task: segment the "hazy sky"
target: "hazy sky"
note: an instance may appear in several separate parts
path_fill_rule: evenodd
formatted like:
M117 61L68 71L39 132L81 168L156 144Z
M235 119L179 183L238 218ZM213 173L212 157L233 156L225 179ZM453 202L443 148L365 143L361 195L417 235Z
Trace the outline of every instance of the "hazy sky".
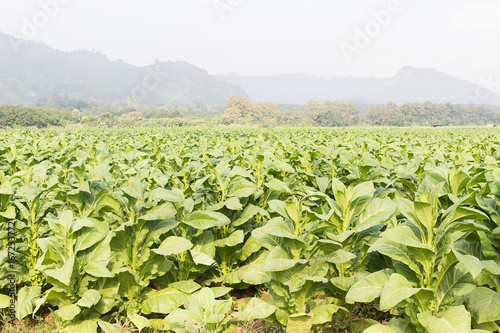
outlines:
M355 0L142 0L0 0L0 31L43 42L59 50L92 49L103 53L113 60L121 59L136 65L150 64L155 60L182 60L207 69L211 74L236 73L257 75L296 72L307 73L323 77L366 76L388 77L394 75L402 66L429 67L475 82L481 77L491 76L500 78L500 0Z

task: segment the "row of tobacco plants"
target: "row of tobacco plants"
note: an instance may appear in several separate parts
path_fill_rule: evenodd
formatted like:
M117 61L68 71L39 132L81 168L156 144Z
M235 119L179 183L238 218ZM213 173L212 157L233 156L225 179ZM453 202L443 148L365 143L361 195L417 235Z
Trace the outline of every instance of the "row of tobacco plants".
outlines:
M0 307L7 319L10 286L9 225L15 224L16 315L19 320L52 312L58 326L65 332L118 332L127 329L185 332L232 332L258 319L292 332L302 333L348 329L352 332L498 332L500 319L500 133L497 129L468 129L234 130L119 130L39 131L4 130L0 132ZM376 322L381 313L388 322Z

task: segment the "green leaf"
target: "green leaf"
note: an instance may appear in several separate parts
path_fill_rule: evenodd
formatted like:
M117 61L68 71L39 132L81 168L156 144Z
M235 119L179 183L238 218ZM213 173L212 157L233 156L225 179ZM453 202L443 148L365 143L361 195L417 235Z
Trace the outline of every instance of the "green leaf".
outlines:
M190 253L195 264L198 265L212 266L213 265L216 263L214 259L208 256L207 254L203 253L193 250L191 250Z
M415 214L418 219L422 225L426 228L427 232L431 233L434 227L435 221L433 205L430 203L418 201L417 200L414 204L415 210Z
M390 279L391 275L395 272L389 269L386 269L381 271L376 272L369 275L357 282L350 288L346 296L346 302L352 304L356 302L362 302L367 303L371 302L377 298L381 296L383 289Z
M96 320L86 320L84 321L80 321L76 323L70 325L64 328L61 332L68 333L76 333L74 332L83 333L97 333L97 331L98 325Z
M290 259L284 250L279 247L277 247L271 251L267 257L264 266L265 271L270 272L276 272L283 271L289 269L298 264L303 264L307 263L307 260L303 259L296 260Z
M64 285L68 287L69 287L73 273L74 269L75 261L75 257L74 255L67 259L66 261L61 268L45 270L44 273L60 282Z
M454 306L445 311L440 317L434 317L428 313L421 313L417 314L418 321L422 324L429 333L449 333L466 332L470 332L471 328L471 317L470 313L466 310L464 306Z
M390 200L376 198L371 200L367 206L363 211L359 217L355 231L360 232L370 228L376 225L386 223L395 214L397 207L395 203Z
M66 321L70 321L74 319L81 311L80 307L75 304L69 304L71 305L67 305L60 307L56 312L55 310L55 314L59 316Z
M483 266L479 259L471 255L465 255L461 254L458 250L454 249L453 248L453 252L460 263L464 268L467 272L469 272L474 279L480 274L483 268Z
M371 326L365 330L364 329L364 333L403 333L398 330L394 328L388 326L380 325L382 324L377 324L372 326Z
M122 333L122 331L116 324L114 325L110 323L100 320L98 322L99 326L102 330L105 333Z
M181 203L183 202L183 199L176 193L172 191L164 189L165 188L155 188L149 195L149 201L159 202L160 201L174 202Z
M66 241L70 234L73 221L73 214L71 210L66 210L60 215L58 220L47 219L49 225L51 229L59 240Z
M299 203L294 201L292 202L285 202L285 207L287 214L296 224L300 223L301 211L301 207Z
M349 326L349 327L352 333L362 333L370 327L379 324L378 322L372 319L357 319L350 321Z
M419 266L414 262L415 257L412 253L411 249L400 243L399 243L384 239L379 239L370 247L368 251L372 252L376 251L392 259L398 260L405 264L414 272L420 272L421 270ZM405 242L405 240L401 238L401 242Z
M412 296L422 288L413 288L409 281L403 276L396 273L392 274L389 280L383 289L380 299L380 310L384 311L391 308L395 306L402 301Z
M188 215L185 219L184 223L196 229L203 230L209 229L215 227L219 227L224 226L230 223L230 219L221 213L210 211L197 211Z
M91 289L86 291L78 302L76 303L78 306L85 307L89 308L96 304L101 298L101 296L99 292L95 290Z
M235 197L232 197L225 201L224 203L227 208L231 210L242 210L243 208L243 206L241 204L239 199Z
M347 262L356 258L356 255L353 254L349 252L342 250L338 250L327 256L327 260L326 261L330 263L337 264L347 263Z
M173 217L177 214L177 211L173 204L169 202L156 206L151 209L145 214L138 217L139 220L150 221L163 220L167 220Z
M257 319L265 319L272 315L277 309L277 307L269 304L262 300L258 298L252 298L246 306L241 315L240 319L244 321L251 321Z
M168 288L148 294L146 300L142 303L141 307L144 314L156 313L167 314L173 311L178 308L182 305L187 304L191 296L183 292L173 288Z
M408 247L419 248L427 250L434 253L435 249L431 246L425 243L419 236L415 234L415 230L407 225L403 225L392 228L390 228L383 232L380 237L387 241L390 241L395 243L399 243L403 245Z
M130 316L130 314L128 317L132 322L138 329L140 331L147 327L151 327L151 324L149 320L145 317L138 315L140 314L135 313L134 314Z
M205 309L208 310L212 310L215 306L215 295L213 291L209 288L206 287L201 289L198 293L196 297L196 301Z
M264 183L264 185L272 190L282 193L291 193L291 191L286 183L279 180L280 179L273 178L273 179L266 183Z
M492 322L500 320L500 292L496 292L488 288L483 287L479 287L474 290L465 296L468 304L468 308L472 314L477 323L480 324L488 322Z
M253 217L258 214L260 214L263 216L269 217L269 213L265 210L257 206L250 204L248 204L241 215L237 220L233 222L233 226L237 227L245 223L251 219Z
M0 294L0 309L7 308L9 308L11 304L11 297L6 295Z
M271 273L266 272L264 269L264 264L252 264L245 272L243 277L243 281L246 283L254 285L259 285L267 283L271 281Z
M200 289L201 289L201 286L197 283L193 281L189 280L187 281L180 281L169 284L169 287L173 288L188 294L191 294Z
M215 246L218 247L233 247L240 244L244 242L244 234L243 230L238 230L234 232L229 236L229 237L215 241Z
M35 305L35 300L41 296L41 287L30 287L24 286L18 293L18 299L16 307L17 313L17 318L22 319L33 312Z
M191 249L194 245L190 241L184 238L173 236L169 236L171 237L166 238L157 249L153 249L152 251L160 255L166 256L179 254Z
M282 217L278 217L272 219L268 221L266 225L259 229L268 235L295 240L299 242L304 243L303 239L293 234L295 231L289 220L285 221Z
M90 248L102 240L108 235L109 231L107 224L91 219L87 219L79 221L74 226L83 225L81 229L80 229L74 233L74 238L76 239L75 246L75 253L81 251L85 250Z
M313 322L312 317L308 314L303 313L305 314L294 314L289 316L287 325L286 329L286 333L301 333L310 332L312 328Z
M313 323L314 325L323 324L327 323L332 321L333 314L334 314L339 310L339 306L338 306L334 304L325 304L316 307L311 310L310 313L312 317Z
M248 197L254 194L257 190L257 186L253 183L245 179L241 179L237 181L233 183L232 183L229 191L228 196L231 196L239 198L243 198Z

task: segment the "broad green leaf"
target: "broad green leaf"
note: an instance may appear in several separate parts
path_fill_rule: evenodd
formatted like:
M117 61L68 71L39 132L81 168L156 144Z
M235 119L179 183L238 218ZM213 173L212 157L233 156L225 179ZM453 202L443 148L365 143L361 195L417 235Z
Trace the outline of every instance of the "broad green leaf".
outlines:
M28 315L32 313L35 307L35 300L41 296L41 287L29 287L25 286L19 290L17 297L16 314L18 319L22 319Z
M241 215L237 220L233 222L233 226L237 227L247 222L256 215L260 214L263 216L269 217L269 213L265 210L257 206L250 204L248 204Z
M277 307L269 304L262 300L258 298L252 298L246 306L243 311L241 315L240 319L244 321L251 321L257 319L265 319L272 315L277 309Z
M81 307L85 307L89 308L96 304L101 298L101 296L99 292L95 290L91 289L85 292L81 298L76 304Z
M454 306L445 311L443 314L438 317L434 317L428 313L419 313L417 316L418 320L425 328L429 333L447 333L466 332L470 332L471 328L471 317L470 313L466 310L464 306Z
M230 219L221 213L210 211L197 211L190 214L185 218L184 223L196 229L204 230L215 227L219 227L224 226L230 223Z
M244 239L244 234L243 230L238 230L234 232L228 237L223 239L216 240L215 242L215 246L218 247L233 247L242 243L243 243Z
M181 237L171 236L166 238L157 249L153 249L152 251L160 255L167 256L172 255L176 255L191 249L194 245L190 241Z
M264 269L264 264L252 264L245 272L243 277L243 281L246 283L254 285L259 285L267 283L271 281L271 273L267 273Z
M74 255L67 259L66 261L61 268L45 270L44 273L49 276L59 281L60 282L64 285L69 287L73 274L75 262L75 257Z
M336 264L340 264L345 263L356 258L356 255L353 254L349 252L342 250L338 250L332 253L333 254L328 255L326 261L330 263Z
M213 291L209 288L206 288L206 287L201 289L198 293L196 297L196 300L204 309L208 310L212 310L215 306L215 295Z
M122 331L115 323L115 325L108 322L102 321L104 320L99 320L98 323L99 327L101 328L104 333L121 333Z
M11 297L6 295L0 294L0 309L7 308L9 308L11 304Z
M396 212L397 205L390 200L376 198L371 200L367 206L363 211L359 217L355 230L358 232L368 229L376 225L386 223Z
M228 193L228 196L232 196L238 198L245 198L250 196L254 194L257 190L257 186L253 183L245 179L240 179L232 184Z
M383 289L380 299L380 309L383 311L391 308L395 306L402 301L418 292L421 288L413 288L409 281L403 276L396 273L392 274L389 280Z
M154 207L145 214L138 217L138 219L146 221L165 220L167 220L173 217L177 214L177 211L172 203L168 202Z
M346 302L351 304L357 302L362 302L367 303L371 302L377 298L381 296L383 289L390 279L393 271L389 269L387 269L380 271L376 272L369 275L357 282L350 288L346 296Z
M56 312L55 310L55 314L59 316L66 321L70 321L74 319L81 311L80 307L75 304L69 304L71 305L67 305L60 307Z
M321 305L314 308L310 311L310 313L312 317L313 322L311 322L315 325L328 323L332 321L333 314L334 314L339 310L339 306L338 306L334 304L324 304L326 305Z
M417 200L414 204L415 210L415 214L418 219L420 222L426 229L428 233L432 233L432 231L434 227L435 222L434 211L433 205L430 203L418 201Z
M181 197L176 193L172 191L164 189L165 188L155 188L149 195L149 201L156 201L154 202L164 201L182 203L182 197Z
M194 262L196 265L200 265L211 266L216 263L214 259L208 256L207 254L203 253L193 250L191 250L190 253Z
M243 210L243 206L241 204L239 199L235 197L234 197L227 199L224 203L227 208L231 210Z
M301 213L302 210L300 204L297 202L285 202L285 207L287 214L296 224L300 223Z
M275 178L273 178L273 179L266 183L264 183L265 186L272 190L282 193L291 193L291 191L286 183L279 180Z
M460 263L464 267L466 271L470 273L473 278L476 278L481 272L483 268L483 266L479 259L471 255L465 255L461 254L458 250L453 249L453 252Z
M279 247L277 247L271 251L267 257L264 266L265 271L270 272L276 272L283 271L289 269L298 264L304 264L308 261L304 259L294 260L296 259L290 259L284 250Z
M198 283L188 280L190 281L180 281L169 284L169 287L173 288L188 294L191 294L196 291L202 288L201 287Z
M488 288L483 287L479 287L474 290L468 294L466 296L468 307L474 318L479 324L496 321L500 320L500 292L496 292Z
M292 224L289 220L285 221L283 218L279 217L278 218L274 218L268 221L266 225L259 229L268 235L295 240L304 244L304 240L300 237L294 234L295 231Z
M301 333L310 332L312 328L313 322L313 321L312 317L308 314L303 313L305 314L297 314L291 315L289 316L287 325L286 329L286 333Z
M141 308L144 314L156 313L167 314L173 311L183 305L188 303L190 295L173 288L168 288L148 294L146 300L142 302Z
M75 323L71 324L63 329L61 332L68 333L76 333L74 332L83 333L97 333L98 325L96 320L85 320L83 321L79 321Z
M420 267L414 262L415 256L410 249L403 244L384 239L379 239L369 248L369 252L373 252L376 251L388 257L399 261L405 264L414 272L419 272L421 271ZM401 242L406 242L402 238Z
M129 315L128 317L132 322L138 329L140 331L147 327L151 327L151 323L150 322L147 318L140 315L136 313L132 314L134 315Z
M419 235L416 235L414 230L410 227L406 225L403 225L388 229L381 234L381 238L388 240L392 242L399 243L405 246L424 249L435 253L435 249L431 246L425 243L425 240L421 239Z
M356 319L351 321L350 320L349 326L352 333L362 333L370 327L379 324L378 322L372 319Z

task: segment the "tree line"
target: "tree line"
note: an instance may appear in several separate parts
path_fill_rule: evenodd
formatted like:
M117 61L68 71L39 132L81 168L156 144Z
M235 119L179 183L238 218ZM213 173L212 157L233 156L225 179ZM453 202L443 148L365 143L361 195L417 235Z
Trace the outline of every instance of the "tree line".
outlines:
M222 118L224 124L258 125L273 126L309 126L332 127L367 126L429 126L433 125L446 126L483 125L500 120L500 114L495 114L488 107L472 105L462 105L447 103L420 102L406 103L399 105L392 103L374 106L361 110L352 103L337 101L329 101L322 103L315 101L311 101L293 111L284 109L273 103L253 103L240 96L231 96L223 106L224 112Z
M494 113L488 108L483 106L425 102L406 103L399 105L391 103L363 108L359 108L352 103L337 101L329 101L322 103L313 100L303 105L281 105L274 103L254 103L243 97L235 95L229 97L225 103L217 110L199 107L192 108L171 103L163 106L140 106L96 105L72 103L61 105L65 110L43 106L32 107L22 106L0 105L0 127L62 127L74 124L80 127L171 127L194 126L242 126L265 127L339 127L362 126L429 126L433 125L448 126L482 125L500 122L500 113ZM84 108L69 110L76 106ZM101 110L98 114L95 107Z

